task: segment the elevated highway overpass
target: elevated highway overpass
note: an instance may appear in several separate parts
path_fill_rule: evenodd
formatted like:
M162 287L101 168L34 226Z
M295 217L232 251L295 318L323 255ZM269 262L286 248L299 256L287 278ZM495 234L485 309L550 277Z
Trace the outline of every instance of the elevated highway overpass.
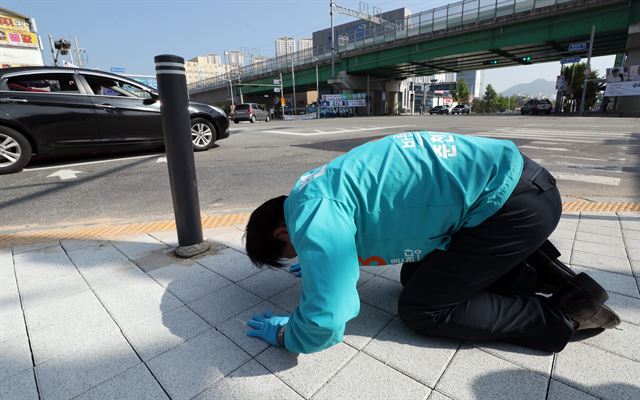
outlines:
M588 41L592 25L596 27L593 56L598 56L627 53L630 58L640 58L640 0L466 0L411 15L388 26L378 26L368 31L358 33L336 46L335 63L335 76L332 76L331 49L322 46L272 59L260 64L242 67L231 76L234 84L270 85L282 72L285 95L290 98L293 83L291 68L295 69L295 91L316 90L316 65L322 93L350 90L370 93L376 113L386 113L397 96L400 81L410 76L431 75L441 72L455 72L557 61L565 57L580 54L567 50L570 43ZM209 103L219 103L229 99L229 75L222 75L188 85L192 99ZM245 99L260 101L265 94L274 94L271 86L242 86ZM381 98L387 99L384 107L379 107Z

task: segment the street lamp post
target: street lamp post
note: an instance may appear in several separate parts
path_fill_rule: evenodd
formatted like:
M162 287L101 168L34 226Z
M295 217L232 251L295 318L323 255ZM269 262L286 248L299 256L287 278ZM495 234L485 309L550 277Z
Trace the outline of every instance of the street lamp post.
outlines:
M235 109L234 98L233 87L229 66L227 59L228 51L224 51L225 64L227 76L229 83L230 90L231 106L231 110L233 113L234 107Z
M320 100L319 83L318 64L318 60L316 57L315 61L316 77L316 83L317 99L316 110L317 118L320 119Z
M333 22L334 8L335 3L331 0L330 1L330 9L331 31L331 56L332 74L332 78L336 77L335 76L335 50L334 46L335 40L335 33L334 26Z
M591 68L590 63L592 54L593 44L595 32L595 25L592 25L592 28L590 38L587 64L583 81L583 85L582 92L580 107L580 113L583 114L585 110L585 101L587 86L589 79L588 79L590 72Z
M295 80L294 65L294 61L292 58L291 65L292 76L293 94L293 110L294 116L297 115L296 93L295 86Z

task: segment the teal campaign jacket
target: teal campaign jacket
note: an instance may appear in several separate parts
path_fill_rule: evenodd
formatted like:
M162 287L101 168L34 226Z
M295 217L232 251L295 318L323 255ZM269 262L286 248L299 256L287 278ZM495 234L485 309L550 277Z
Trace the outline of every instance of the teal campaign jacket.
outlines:
M461 228L476 226L498 211L510 196L522 173L523 159L515 144L507 141L445 133L422 131L392 135L357 147L327 164L309 171L298 180L284 203L285 220L291 242L297 253L302 273L302 293L298 307L291 316L285 330L285 347L290 351L302 353L316 352L342 341L346 323L359 314L359 299L356 287L361 265L382 265L418 261L436 249L445 250L453 234Z

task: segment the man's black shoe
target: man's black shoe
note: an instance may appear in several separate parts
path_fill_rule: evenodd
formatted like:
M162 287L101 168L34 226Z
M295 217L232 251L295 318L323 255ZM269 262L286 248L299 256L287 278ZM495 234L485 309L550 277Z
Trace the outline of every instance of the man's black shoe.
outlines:
M577 330L599 328L597 327L609 329L615 327L620 323L620 319L615 312L603 304L608 298L607 291L594 280L584 273L580 273L568 281L550 298L551 302L558 306L568 317L575 322Z
M556 293L564 283L576 276L576 273L558 259L561 254L553 244L547 240L531 255L525 261L537 271L537 283L536 288L539 292L546 293Z

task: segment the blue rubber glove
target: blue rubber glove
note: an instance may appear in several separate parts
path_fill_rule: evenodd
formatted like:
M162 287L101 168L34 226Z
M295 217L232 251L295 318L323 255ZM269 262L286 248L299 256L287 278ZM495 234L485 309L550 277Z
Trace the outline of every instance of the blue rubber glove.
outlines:
M289 319L289 316L281 315L273 315L271 311L267 310L262 314L254 315L250 321L246 324L251 328L245 333L249 336L261 339L276 347L280 347L277 338L278 331L282 326L286 325Z
M289 273L291 273L295 276L297 277L301 277L301 268L299 263L298 263L291 265L289 269Z

